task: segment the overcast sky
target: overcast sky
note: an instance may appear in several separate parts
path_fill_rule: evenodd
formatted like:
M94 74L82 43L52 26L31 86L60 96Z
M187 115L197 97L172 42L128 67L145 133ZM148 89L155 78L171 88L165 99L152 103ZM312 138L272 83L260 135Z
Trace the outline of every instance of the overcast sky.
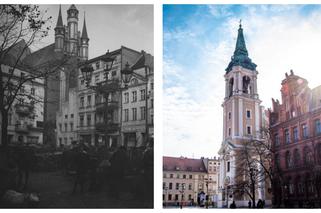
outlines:
M153 5L87 5L81 4L76 6L79 12L78 30L82 31L83 25L84 11L86 14L86 21L87 31L89 38L89 59L104 54L109 49L110 51L118 49L122 45L139 51L144 50L149 53L153 54ZM52 16L50 24L51 26L51 30L48 37L46 38L33 49L40 48L43 46L50 44L54 42L54 28L56 25L59 9L59 5L41 5L40 9L43 11L48 10L46 16ZM62 12L63 24L67 26L67 11L71 4L66 5L62 5Z
M321 54L321 5L315 5L181 5L165 5L163 15L164 62L163 69L164 90L163 95L163 143L165 156L210 157L217 156L222 141L223 111L221 106L223 102L225 85L223 75L234 51L239 23L241 18L246 43L250 58L257 64L258 76L258 92L263 105L267 108L271 107L271 97L280 98L281 81L285 78L285 73L293 69L294 73L308 80L310 89L321 84L320 68Z

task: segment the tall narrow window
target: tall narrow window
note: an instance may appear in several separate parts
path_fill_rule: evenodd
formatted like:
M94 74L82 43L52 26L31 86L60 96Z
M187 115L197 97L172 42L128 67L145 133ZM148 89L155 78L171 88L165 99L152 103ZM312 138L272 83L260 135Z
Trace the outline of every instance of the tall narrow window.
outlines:
M133 121L137 120L137 108L132 108L132 119Z
M126 123L129 119L129 111L130 110L126 109L124 111L125 116L124 117Z
M91 95L88 95L87 98L87 106L91 106Z
M277 134L274 135L275 142L275 146L279 146L280 144L279 135Z
M246 113L248 119L252 118L251 117L251 111L249 110L247 110Z
M308 129L307 124L303 124L302 127L302 135L304 139L308 138Z
M290 143L290 136L289 131L290 130L286 129L284 135L285 133L285 143L288 144Z
M137 100L137 91L132 91L132 102L136 102Z
M315 120L315 133L316 135L320 135L321 133L321 124L320 119L316 119L318 120Z
M80 115L80 126L83 126L84 124L84 115Z
M230 172L230 162L227 162L227 172Z
M84 97L80 97L80 107L84 107Z
M146 116L146 107L140 107L141 113L141 120L145 120Z
M91 126L91 115L89 113L87 116L87 126Z
M129 101L129 93L127 92L125 93L124 94L124 103L128 103Z
M146 96L146 92L144 88L143 90L140 90L141 96L141 101L144 100L145 100Z
M247 134L250 135L252 134L251 127L252 126L247 126Z
M298 140L298 129L299 128L295 127L293 129L293 138L294 142L297 142Z

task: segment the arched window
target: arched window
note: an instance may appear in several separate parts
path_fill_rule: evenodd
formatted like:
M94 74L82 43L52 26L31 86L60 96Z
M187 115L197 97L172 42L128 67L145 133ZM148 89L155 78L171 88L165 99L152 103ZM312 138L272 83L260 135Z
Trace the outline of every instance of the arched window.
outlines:
M251 81L249 77L248 76L244 76L242 80L243 83L242 86L243 93L248 94L250 94L250 81Z
M300 164L300 154L298 149L295 149L294 152L293 156L294 158L294 166L298 167Z

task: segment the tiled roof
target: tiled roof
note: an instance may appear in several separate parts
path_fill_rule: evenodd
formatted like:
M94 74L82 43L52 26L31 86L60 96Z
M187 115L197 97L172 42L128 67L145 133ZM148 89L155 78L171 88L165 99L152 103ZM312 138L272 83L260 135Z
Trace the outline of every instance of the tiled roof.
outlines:
M63 55L63 53L54 51L55 45L54 43L34 52L28 56L23 60L23 64L26 66L32 67L36 67L44 65L47 63L57 60L61 59L61 58Z
M31 51L30 51L29 47L26 47L26 43L22 38L22 40L16 43L6 54L3 59L3 63L5 64L13 67L14 66L17 64L18 68L21 64L21 62L26 56L30 55ZM20 58L18 64L17 61L20 53L21 55L22 51L25 48L24 52ZM6 53L6 50L5 51Z
M154 59L152 55L150 54L146 54L148 53L143 52L140 57L139 57L131 68L134 69L136 69L141 68L146 66L152 68L153 68L153 59Z
M179 171L198 172L207 172L202 159L194 159L182 157L176 158L178 157L168 157L164 156L163 159L163 171Z

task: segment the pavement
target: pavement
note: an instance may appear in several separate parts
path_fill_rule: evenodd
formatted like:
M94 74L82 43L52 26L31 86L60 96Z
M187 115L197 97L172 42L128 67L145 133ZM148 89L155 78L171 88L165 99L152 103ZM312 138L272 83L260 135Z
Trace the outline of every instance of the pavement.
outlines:
M26 192L34 192L39 194L40 200L39 205L38 203L37 208L153 208L153 201L146 202L143 198L137 196L131 192L126 191L120 192L118 198L114 197L108 190L108 188L104 188L98 192L88 192L88 190L82 193L78 192L72 194L74 180L72 176L64 175L60 171L54 172L32 173L30 176L30 180Z

